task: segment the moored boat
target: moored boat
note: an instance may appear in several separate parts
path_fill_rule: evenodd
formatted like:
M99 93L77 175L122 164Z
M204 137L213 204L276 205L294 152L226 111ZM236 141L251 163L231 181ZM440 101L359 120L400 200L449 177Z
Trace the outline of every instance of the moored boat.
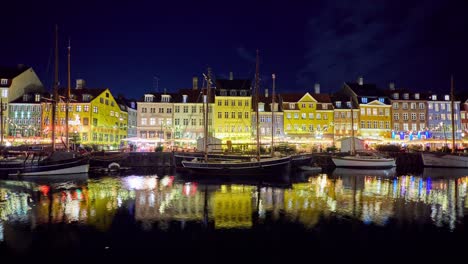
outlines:
M425 167L436 167L459 168L468 168L468 156L462 155L463 154L457 155L458 154L440 153L423 153L421 154L423 163Z
M381 157L374 155L367 156L367 155L363 156L359 155L349 155L351 156L336 157L332 157L332 160L336 167L360 168L376 169L387 168L391 168L396 166L395 159L393 158L387 158Z

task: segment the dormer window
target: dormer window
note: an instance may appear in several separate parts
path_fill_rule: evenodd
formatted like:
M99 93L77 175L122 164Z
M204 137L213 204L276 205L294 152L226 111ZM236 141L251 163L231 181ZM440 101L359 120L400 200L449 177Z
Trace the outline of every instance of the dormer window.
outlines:
M433 100L437 100L437 95L432 95L431 99Z
M419 93L415 93L414 96L415 99L418 100L420 99L420 94Z
M35 94L35 102L40 102L41 96L40 94Z
M225 90L221 90L220 93L221 96L227 96L227 91Z
M170 95L161 95L161 102L170 102Z
M383 98L379 98L379 100L378 98L379 102L384 103L385 99Z
M328 110L328 105L326 104L322 104L322 109L326 110L327 108Z
M450 96L449 95L445 95L444 98L444 100L449 101L450 100Z
M89 102L90 100L90 95L88 94L83 94L82 96L82 100L85 102Z
M186 94L182 95L183 97L183 103L187 103L187 101L188 95L184 95Z
M231 96L236 96L237 94L238 93L234 90L231 90L230 93Z
M203 95L203 103L207 103L207 95Z
M1 85L7 85L8 83L8 79L1 79Z
M291 109L295 109L295 104L293 103L289 103L289 108Z
M341 101L336 101L335 105L336 103L336 107L341 108Z
M399 98L399 93L393 93L393 99L398 100Z
M361 100L362 103L368 103L368 101L367 97L362 97Z
M260 102L258 106L258 111L263 112L265 111L265 104L261 102Z
M23 101L26 102L29 100L29 95L28 94L24 94L23 97Z
M347 101L349 102L346 102L347 107L351 108L351 101Z
M153 98L154 96L150 94L146 94L144 98L144 101L147 102L153 102Z
M131 102L130 104L131 108L135 109L136 107L136 106L135 102Z
M409 94L408 93L404 93L403 96L404 99L407 100L409 99Z
M248 93L244 90L243 90L241 91L240 92L240 96L246 96L247 94Z

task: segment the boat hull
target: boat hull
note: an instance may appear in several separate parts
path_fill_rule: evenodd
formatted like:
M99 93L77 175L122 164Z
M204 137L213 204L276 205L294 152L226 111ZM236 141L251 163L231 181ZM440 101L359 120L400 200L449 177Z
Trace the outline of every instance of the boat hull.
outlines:
M47 164L26 164L19 166L14 166L6 168L2 168L2 173L7 174L11 176L17 175L18 176L27 176L50 175L61 175L70 174L89 173L89 161L87 157L81 157L81 158Z
M310 166L313 158L311 154L301 154L291 157L291 167L296 169L300 169L303 166Z
M250 175L263 174L280 173L287 169L289 169L290 165L290 160L289 156L284 158L274 159L264 159L259 161L249 162L236 162L232 161L218 162L211 162L189 161L182 161L183 167L195 173L200 174L232 175Z
M468 156L462 156L447 154L424 153L422 153L423 166L428 167L436 167L457 168L468 168Z
M332 160L336 167L353 168L379 169L387 168L391 168L396 166L395 160L393 159L380 158L376 159L370 159L355 157L333 157Z

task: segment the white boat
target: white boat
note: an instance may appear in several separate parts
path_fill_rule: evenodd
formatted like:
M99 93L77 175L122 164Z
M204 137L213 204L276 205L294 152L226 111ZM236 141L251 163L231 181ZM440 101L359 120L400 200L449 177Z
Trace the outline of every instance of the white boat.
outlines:
M393 158L387 158L376 156L361 156L357 154L355 155L346 156L340 157L332 157L332 160L336 167L360 168L376 169L385 168L391 168L396 166L395 159Z
M458 168L468 168L468 156L454 154L444 153L422 153L422 157L423 163L425 167L437 167Z
M336 167L359 168L375 169L390 168L395 167L396 163L394 158L387 158L379 156L373 153L362 155L356 153L354 138L354 129L351 129L352 133L351 138L351 151L350 155L344 156L333 156L332 160ZM351 108L350 106L351 114L351 127L354 128L353 107L351 102ZM349 101L353 102L352 97Z

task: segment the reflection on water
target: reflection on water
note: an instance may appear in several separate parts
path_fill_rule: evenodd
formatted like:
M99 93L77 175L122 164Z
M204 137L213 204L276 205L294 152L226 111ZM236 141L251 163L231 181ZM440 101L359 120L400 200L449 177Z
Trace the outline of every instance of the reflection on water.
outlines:
M466 199L468 176L447 177L436 175L436 171L428 170L421 176L409 175L395 176L393 171L363 172L340 170L329 175L325 174L311 175L303 181L285 185L263 184L211 184L183 181L174 176L144 176L106 177L87 180L83 182L66 182L50 184L30 182L0 181L0 241L7 240L10 234L6 233L6 226L18 224L28 225L32 229L45 224L62 223L76 223L104 232L110 228L118 212L131 218L143 230L159 229L166 230L172 225L184 226L188 223L193 223L209 229L249 229L255 226L268 225L276 222L289 223L300 223L303 227L313 230L322 219L337 217L358 220L365 224L381 226L409 223L413 225L428 224L449 229L453 231L464 217L468 204Z

